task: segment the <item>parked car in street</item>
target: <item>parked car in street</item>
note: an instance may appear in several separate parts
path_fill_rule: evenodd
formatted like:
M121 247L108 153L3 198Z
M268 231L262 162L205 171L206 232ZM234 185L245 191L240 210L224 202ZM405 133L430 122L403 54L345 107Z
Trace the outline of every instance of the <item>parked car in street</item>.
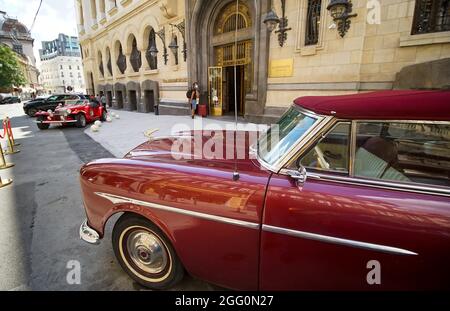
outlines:
M105 225L112 215L122 213L112 232L112 245L118 261L124 270L137 282L152 289L166 289L178 283L186 273L224 287L241 290L385 290L450 289L450 91L385 91L356 95L309 97L298 98L281 119L253 144L249 142L250 131L235 139L226 134L215 149L232 150L231 154L244 154L244 158L233 159L211 158L194 154L195 146L202 142L202 147L210 145L211 133L194 131L173 137L154 138L131 151L122 159L107 159L97 160L83 166L79 173L86 217L80 228L80 238L95 245L105 236Z
M22 100L18 97L16 96L12 96L10 97L6 97L0 100L0 104L7 104L20 103L21 101Z
M107 111L97 100L77 99L74 100L67 100L64 105L60 104L53 113L51 110L47 111L40 111L35 114L37 118L36 123L40 130L47 130L51 125L62 126L71 124L83 129L88 124L98 120L102 121L106 121L107 115Z
M54 111L58 105L63 104L67 100L83 100L87 98L83 95L75 94L57 94L44 98L38 98L24 103L23 109L25 113L31 117L34 117L38 111L43 110L41 111L46 111L50 110Z

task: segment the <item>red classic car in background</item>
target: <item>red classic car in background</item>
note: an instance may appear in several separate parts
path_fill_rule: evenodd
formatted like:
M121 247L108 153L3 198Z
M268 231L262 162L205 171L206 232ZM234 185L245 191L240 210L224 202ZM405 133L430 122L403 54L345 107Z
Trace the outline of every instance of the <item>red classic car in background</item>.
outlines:
M63 125L73 124L80 128L86 127L87 123L91 123L98 120L102 121L106 121L107 115L106 109L96 100L67 100L64 105L59 105L54 112L50 111L40 111L35 114L37 118L36 122L39 129L44 130L48 129L51 124L62 126Z
M87 219L80 227L80 238L95 245L104 236L105 224L113 214L123 213L115 225L112 235L113 248L120 265L137 282L154 289L168 288L181 280L185 272L197 277L228 288L244 290L371 290L450 289L450 91L392 91L343 96L305 97L297 99L285 115L260 138L255 146L249 146L248 140L223 140L224 148L238 148L237 154L245 150L246 158L235 160L198 158L178 159L172 152L173 145L180 139L191 141L198 134L205 144L210 138L209 134L196 133L182 138L156 138L134 149L122 159L103 159L84 165L79 172ZM269 144L274 134L279 136L278 142ZM373 279L371 272L375 267L379 275ZM235 179L235 164L240 177Z

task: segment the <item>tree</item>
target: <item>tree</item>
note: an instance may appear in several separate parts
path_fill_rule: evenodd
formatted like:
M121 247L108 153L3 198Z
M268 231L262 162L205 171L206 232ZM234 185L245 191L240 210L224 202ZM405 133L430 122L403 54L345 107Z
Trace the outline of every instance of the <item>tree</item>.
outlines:
M6 45L0 44L0 89L9 89L15 86L17 87L25 84L26 82L24 75L17 60L16 54Z

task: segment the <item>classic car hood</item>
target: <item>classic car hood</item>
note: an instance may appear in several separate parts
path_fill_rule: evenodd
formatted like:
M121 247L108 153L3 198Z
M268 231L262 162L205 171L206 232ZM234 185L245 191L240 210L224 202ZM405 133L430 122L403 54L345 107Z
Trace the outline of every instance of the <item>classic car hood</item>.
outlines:
M83 109L84 105L71 105L67 106L57 107L55 110L55 112L61 111L65 111L69 109L73 111L76 110Z
M125 158L134 160L179 163L180 161L190 165L196 165L210 167L234 167L236 161L242 167L248 165L260 167L258 163L255 159L256 155L252 147L256 141L258 132L238 131L239 132L227 131L219 132L212 136L210 131L192 131L173 136L154 138L140 145L128 153ZM234 161L235 156L238 160ZM236 132L236 140L234 138Z

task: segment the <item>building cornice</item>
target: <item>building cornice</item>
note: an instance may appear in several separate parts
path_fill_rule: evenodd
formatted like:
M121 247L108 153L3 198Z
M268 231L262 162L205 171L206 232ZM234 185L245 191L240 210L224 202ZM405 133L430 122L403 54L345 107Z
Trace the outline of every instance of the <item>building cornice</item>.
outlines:
M102 27L92 33L88 33L81 37L81 33L79 33L80 37L80 43L84 43L101 38L107 35L109 31L114 29L116 27L121 25L134 17L142 12L148 8L153 6L157 4L159 0L154 0L150 1L145 1L140 4L135 8L131 9L131 6L127 7L124 13L119 10L117 17L113 21L109 22L109 21Z

